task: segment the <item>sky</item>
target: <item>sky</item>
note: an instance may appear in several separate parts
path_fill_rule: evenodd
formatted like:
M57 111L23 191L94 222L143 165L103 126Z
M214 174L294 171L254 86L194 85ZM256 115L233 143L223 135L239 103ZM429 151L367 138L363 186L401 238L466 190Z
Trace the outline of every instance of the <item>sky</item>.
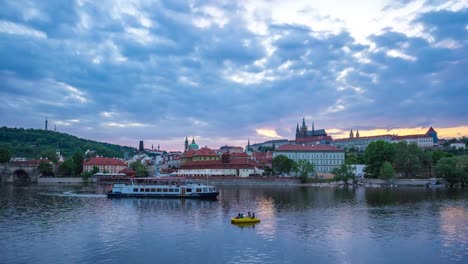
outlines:
M439 137L454 138L468 135L468 0L449 1L373 0L238 1L144 0L60 1L0 0L0 126L34 128L43 128L45 118L49 119L49 128L89 139L137 147L139 140L144 140L146 148L159 145L165 150L182 150L185 137L194 137L199 145L215 148L225 145L245 146L249 138L252 143L281 138L294 139L297 124L304 117L309 128L313 122L316 129L323 128L334 138L346 137L350 129L359 130L361 136L395 133L400 135L426 132L431 125L439 132Z

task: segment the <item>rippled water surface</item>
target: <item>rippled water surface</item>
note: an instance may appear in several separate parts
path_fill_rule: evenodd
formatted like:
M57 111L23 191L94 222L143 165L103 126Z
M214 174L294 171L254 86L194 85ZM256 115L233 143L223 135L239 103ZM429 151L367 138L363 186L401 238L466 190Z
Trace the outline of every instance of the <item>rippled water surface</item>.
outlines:
M107 199L103 194L106 187L94 185L29 185L25 186L3 185L0 189L0 263L276 263L468 263L468 191L453 190L399 189L339 189L308 187L219 187L221 193L217 201L158 199ZM262 222L254 226L238 226L230 224L230 217L253 210Z

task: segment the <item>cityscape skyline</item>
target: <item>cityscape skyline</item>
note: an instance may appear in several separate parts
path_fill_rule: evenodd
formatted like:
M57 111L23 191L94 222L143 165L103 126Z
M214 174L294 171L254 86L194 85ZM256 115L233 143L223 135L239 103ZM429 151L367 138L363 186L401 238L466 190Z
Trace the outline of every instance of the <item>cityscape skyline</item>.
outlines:
M384 134L422 134L431 126L437 130L440 138L468 136L467 108L468 90L468 1L355 1L348 3L337 1L297 1L293 3L259 1L242 3L227 3L215 1L190 2L158 1L112 1L60 3L26 1L5 3L0 13L0 92L2 117L0 126L35 128L44 128L44 119L48 118L48 127L87 139L137 147L139 139L167 150L182 150L185 137L194 137L200 145L215 148L224 145L245 146L249 138L252 144L273 139L293 139L297 125L305 117L308 126L323 128L334 138L346 138L351 128L364 136Z

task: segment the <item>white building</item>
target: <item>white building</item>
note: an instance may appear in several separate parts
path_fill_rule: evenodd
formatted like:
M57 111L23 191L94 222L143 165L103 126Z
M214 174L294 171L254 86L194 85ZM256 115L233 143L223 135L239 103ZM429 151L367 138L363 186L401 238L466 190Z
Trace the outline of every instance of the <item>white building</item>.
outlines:
M409 143L407 144L415 143L421 148L428 148L433 147L434 144L433 137L429 135L425 134L421 134L419 135L414 135L398 136L394 136L391 141L393 143L403 142L402 141Z
M466 144L462 142L454 142L456 143L451 143L450 146L451 148L460 149L464 149L466 148Z
M392 135L385 135L371 136L359 137L359 135L356 137L340 139L337 139L331 142L331 145L341 148L345 148L348 149L353 148L359 151L364 151L371 142L382 140L390 143L393 137Z
M283 145L275 150L273 153L273 158L280 155L283 155L295 161L296 162L300 160L306 160L312 163L315 167L316 173L330 173L333 169L338 167L345 162L345 155L343 150L333 146L325 145L317 145L313 146L309 145Z

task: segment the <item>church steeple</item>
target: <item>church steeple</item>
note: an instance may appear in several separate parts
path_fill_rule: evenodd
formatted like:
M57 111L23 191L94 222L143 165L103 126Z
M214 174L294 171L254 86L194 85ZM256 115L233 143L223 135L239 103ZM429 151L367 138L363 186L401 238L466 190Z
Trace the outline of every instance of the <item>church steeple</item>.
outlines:
M296 138L298 138L299 134L299 126L297 122L296 133Z
M185 144L185 150L188 150L188 145L189 145L187 136L186 135Z
M314 130L314 122L312 122L312 135L315 135Z
M303 116L302 128L301 126L302 129L306 128L305 119Z
M352 138L350 139L354 138L354 134L352 128L349 134L349 138Z
M360 137L358 129L356 133L356 138L359 138Z

